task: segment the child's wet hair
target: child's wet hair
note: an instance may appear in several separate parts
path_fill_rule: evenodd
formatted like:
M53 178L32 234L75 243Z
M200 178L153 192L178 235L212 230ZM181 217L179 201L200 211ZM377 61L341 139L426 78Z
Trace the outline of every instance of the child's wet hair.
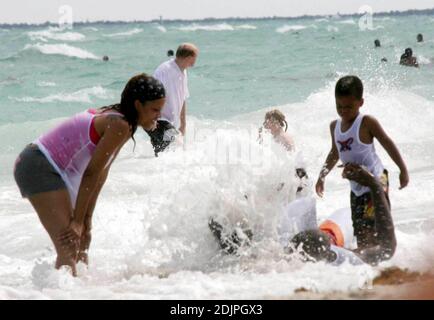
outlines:
M287 131L288 127L287 120L286 122L285 116L282 112L276 109L275 109L266 113L265 117L265 121L272 120L273 120L277 121L282 128L285 127L285 132Z
M339 97L352 96L359 100L363 99L363 85L362 81L356 76L350 75L340 78L337 82L335 88L335 97Z

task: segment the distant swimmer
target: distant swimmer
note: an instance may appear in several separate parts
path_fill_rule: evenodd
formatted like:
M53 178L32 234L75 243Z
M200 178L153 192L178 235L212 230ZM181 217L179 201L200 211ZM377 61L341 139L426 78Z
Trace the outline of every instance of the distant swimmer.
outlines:
M381 59L381 62L388 62L388 59L384 57Z
M417 42L420 42L418 43L425 41L423 39L423 35L419 33L417 36Z
M413 56L413 52L411 48L406 48L404 53L401 56L400 60L400 64L406 66L419 67L416 57Z
M41 136L23 150L15 162L14 176L22 196L28 199L37 213L42 224L48 233L54 245L57 255L55 267L70 266L73 276L77 275L76 264L81 261L87 264L91 237L92 216L99 195L108 175L111 165L121 149L129 139L134 140L134 135L138 127L148 130L154 128L165 101L165 90L161 82L145 74L140 74L130 79L123 90L120 103L96 109L90 109L77 114L61 123Z
M381 47L381 45L380 40L376 39L374 42L374 44L376 48Z
M172 50L168 50L167 55L169 57L173 57L174 55L174 51Z
M104 57L103 55L103 61L107 62L108 60L109 62L109 58L106 54Z

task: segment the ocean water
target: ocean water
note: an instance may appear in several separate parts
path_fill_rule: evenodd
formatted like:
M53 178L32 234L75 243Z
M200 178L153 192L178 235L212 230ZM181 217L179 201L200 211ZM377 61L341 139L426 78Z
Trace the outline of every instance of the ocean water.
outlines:
M70 30L48 27L0 28L0 213L0 299L124 299L240 299L289 297L301 287L320 293L368 290L366 285L383 268L394 266L422 272L431 271L434 261L432 245L434 238L434 128L434 16L374 17L372 30L361 31L356 18L340 18L277 20L237 20L208 22L103 24L79 25ZM176 48L180 42L194 42L200 49L200 56L195 67L189 71L188 134L186 143L154 159L147 134L137 132L135 149L128 143L113 166L96 208L89 269L79 265L79 278L72 278L66 270L54 271L54 249L30 204L21 198L12 175L14 160L24 146L53 126L76 112L117 102L127 79L140 72L151 73L166 57L167 50ZM397 144L409 168L411 185L399 191L399 170L377 142L377 150L390 173L391 187L390 194L399 247L393 259L374 268L345 265L333 267L322 264L303 264L286 256L277 241L275 229L279 213L287 202L292 200L295 186L291 172L301 160L314 181L330 147L328 125L336 116L333 92L335 81L344 74L357 74L365 83L365 103L362 112L374 115ZM207 226L209 216L240 215L247 216L255 225L255 242L238 257L222 255ZM267 137L264 146L257 145L257 132L266 111L276 107L285 113L297 150L297 154L287 155ZM349 206L349 187L336 168L327 178L325 198L316 200L319 219L323 219L335 209ZM419 69L399 66L399 56L410 46L421 64ZM287 183L281 192L273 192L283 179ZM425 42L416 44L417 33L424 33ZM383 47L375 49L373 41L379 38ZM102 62L103 55L111 57L109 62Z

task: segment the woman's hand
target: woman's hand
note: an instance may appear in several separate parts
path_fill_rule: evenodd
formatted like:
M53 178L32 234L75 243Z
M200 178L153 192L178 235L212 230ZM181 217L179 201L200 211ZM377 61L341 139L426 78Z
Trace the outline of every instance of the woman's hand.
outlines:
M81 261L82 262L87 265L88 265L88 252L90 245L92 237L90 230L85 230L82 234L81 236L78 253L77 260L77 262Z
M78 223L73 219L72 219L68 227L64 231L59 234L58 239L62 246L69 251L71 257L76 258L80 244L80 240L82 233L83 229L83 225Z

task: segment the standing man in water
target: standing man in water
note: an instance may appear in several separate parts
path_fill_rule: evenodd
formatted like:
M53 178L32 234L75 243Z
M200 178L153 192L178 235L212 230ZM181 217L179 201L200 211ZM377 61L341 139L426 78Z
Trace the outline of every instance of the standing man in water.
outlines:
M156 156L166 148L175 140L176 136L180 133L185 137L186 129L186 100L189 96L187 73L187 69L194 66L199 53L198 49L194 44L188 43L183 43L178 48L176 52L176 57L165 62L158 67L154 73L154 77L162 82L166 90L166 102L161 113L161 117L158 121L155 129L151 131L147 131L150 137L154 150Z

